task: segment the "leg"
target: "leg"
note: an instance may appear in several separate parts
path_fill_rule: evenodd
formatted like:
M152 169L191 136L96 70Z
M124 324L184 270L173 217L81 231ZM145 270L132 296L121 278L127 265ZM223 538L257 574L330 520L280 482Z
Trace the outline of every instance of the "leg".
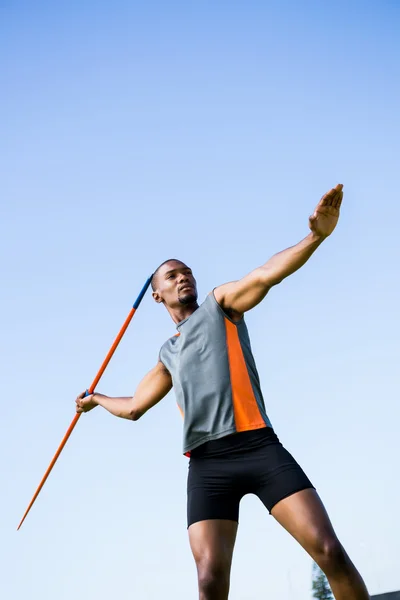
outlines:
M238 522L220 519L211 519L193 523L189 528L189 541L196 564L198 574L199 600L228 600L232 556L237 532Z
M327 513L318 495L314 489L304 489L278 502L271 510L272 515L302 546L321 568L326 575L336 600L369 600L370 596L361 577L340 543L334 531Z
M196 564L198 575L199 596L200 600L227 600L229 591L231 563L238 525L240 500L243 494L238 488L236 475L237 469L236 460L212 458L203 459L191 457L189 466L187 504L187 520L190 544Z

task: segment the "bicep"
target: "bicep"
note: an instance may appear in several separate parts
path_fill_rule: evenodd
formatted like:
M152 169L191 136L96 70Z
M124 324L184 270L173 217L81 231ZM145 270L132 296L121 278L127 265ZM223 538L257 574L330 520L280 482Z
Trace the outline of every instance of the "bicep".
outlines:
M238 318L244 313L252 309L263 300L272 286L266 281L265 272L262 268L257 268L241 279L239 280L224 284L214 290L214 294L217 301L220 305L228 314L232 314L234 318Z
M162 363L158 362L154 368L146 374L139 384L133 397L133 406L138 418L141 416L165 397L172 388L172 379L170 374Z

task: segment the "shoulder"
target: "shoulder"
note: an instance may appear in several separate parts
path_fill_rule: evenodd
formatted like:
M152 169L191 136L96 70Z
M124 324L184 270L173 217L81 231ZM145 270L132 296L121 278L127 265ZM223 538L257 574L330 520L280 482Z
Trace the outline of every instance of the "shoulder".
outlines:
M173 336L165 341L163 345L161 346L158 357L158 360L167 372L170 373L172 366L174 362L174 358L173 357L176 352L175 345L176 347L176 343L179 339L180 334L178 333Z
M234 282L230 283L227 283L214 288L212 292L208 295L213 297L214 302L218 307L221 312L227 317L234 322L237 323L243 320L243 314L228 308L226 305L225 298L226 293L229 292L230 287Z
M180 334L179 332L169 338L163 343L161 347L160 352L165 348L166 349L173 347L177 342L179 338Z

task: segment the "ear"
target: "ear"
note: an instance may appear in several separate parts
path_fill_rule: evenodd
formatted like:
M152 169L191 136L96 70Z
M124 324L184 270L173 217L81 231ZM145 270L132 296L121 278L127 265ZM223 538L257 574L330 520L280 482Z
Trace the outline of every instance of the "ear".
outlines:
M157 291L153 291L155 292L152 292L152 296L154 300L158 303L162 303L163 300L162 299L160 295Z

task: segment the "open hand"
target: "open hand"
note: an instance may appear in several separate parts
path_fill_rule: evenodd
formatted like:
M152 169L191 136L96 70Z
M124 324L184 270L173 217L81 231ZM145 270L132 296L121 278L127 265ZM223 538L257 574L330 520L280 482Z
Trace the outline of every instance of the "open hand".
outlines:
M76 399L76 412L81 413L88 412L97 406L97 402L95 400L95 395L91 394L86 396L86 391L79 395Z
M313 214L309 219L309 227L313 233L321 237L327 237L333 232L337 224L339 218L340 208L343 196L343 184L338 184L322 197Z

